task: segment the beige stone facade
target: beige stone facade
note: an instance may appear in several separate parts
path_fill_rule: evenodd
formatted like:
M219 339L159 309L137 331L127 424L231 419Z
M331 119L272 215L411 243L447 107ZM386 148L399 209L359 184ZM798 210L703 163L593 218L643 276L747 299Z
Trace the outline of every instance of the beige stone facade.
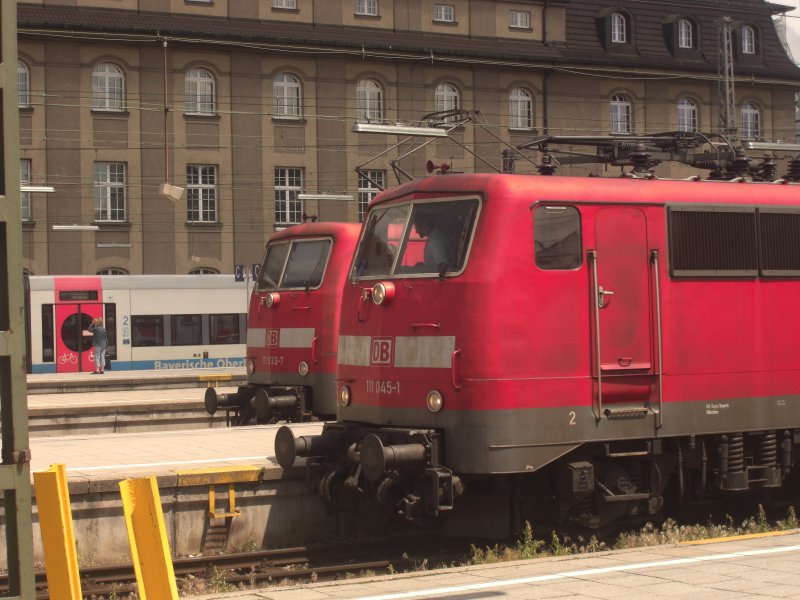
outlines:
M678 1L675 12L690 15L699 10L704 60L685 61L664 54L647 61L647 42L636 38L638 62L592 51L597 17L581 30L576 5L591 4L594 16L598 2L457 0L164 0L45 0L19 3L19 59L29 92L20 109L21 158L29 162L32 184L52 185L56 192L30 194L30 219L24 223L24 268L32 274L93 274L107 270L129 273L187 273L199 269L230 274L235 264L258 263L269 235L309 214L324 220L359 220L359 177L355 169L363 164L388 186L397 182L390 163L410 149L410 142L392 150L401 137L352 133L353 124L364 117L364 93L381 105L376 120L389 123L414 123L443 105L479 112L480 125L469 122L444 138L400 159L397 165L414 176L426 175L426 161L451 163L455 171L485 171L502 166L502 152L542 134L608 135L612 130L610 103L615 96L628 99L632 134L678 130L678 101L689 97L695 104L698 130L716 131L720 113L714 32L708 30L719 7L700 10ZM767 11L758 20L760 64L738 70L737 101L758 107L759 140L793 139L797 73L780 48ZM562 175L606 172L601 165L563 167ZM158 194L164 182L187 189L178 201ZM282 203L298 193L353 197ZM514 170L535 175L535 166L518 154ZM681 175L698 171L664 165L658 174ZM638 15L630 2L642 36L646 22L665 16ZM53 230L53 225L97 226L96 230ZM362 182L362 200L375 193ZM200 72L199 89L186 82ZM190 206L189 191L200 199Z

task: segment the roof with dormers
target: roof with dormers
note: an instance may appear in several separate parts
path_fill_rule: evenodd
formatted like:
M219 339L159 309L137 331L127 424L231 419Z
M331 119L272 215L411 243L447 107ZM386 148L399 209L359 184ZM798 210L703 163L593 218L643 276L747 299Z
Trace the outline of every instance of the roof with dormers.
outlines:
M729 16L738 24L749 23L759 34L759 53L736 65L736 77L800 79L800 70L786 54L771 17L791 8L759 0L550 0L550 4L566 7L566 42L547 42L502 38L491 38L402 30L389 30L268 20L254 20L103 8L24 4L18 4L18 26L22 35L31 35L62 32L74 35L117 36L121 34L186 38L233 44L275 44L303 49L328 48L332 51L368 53L371 58L392 58L409 54L432 60L439 58L465 62L499 60L545 66L600 66L642 70L673 70L708 73L717 73L719 17ZM610 52L602 40L602 16L617 9L631 18L632 32L629 52ZM697 47L692 56L679 56L670 50L664 23L683 17L691 19L699 31Z

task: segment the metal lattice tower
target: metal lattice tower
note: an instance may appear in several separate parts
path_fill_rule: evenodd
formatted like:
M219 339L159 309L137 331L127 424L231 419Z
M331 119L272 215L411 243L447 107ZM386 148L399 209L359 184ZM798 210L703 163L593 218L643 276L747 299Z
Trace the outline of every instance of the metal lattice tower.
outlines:
M21 204L19 162L19 128L17 74L17 2L5 0L0 3L0 124L0 162L2 166L0 173L0 443L0 481L5 515L5 531L9 584L8 598L27 600L35 597L32 527L32 511L25 362L25 326L23 300Z
M731 141L737 139L736 113L733 48L733 20L729 17L724 17L719 20L718 37L718 64L720 108L720 133Z

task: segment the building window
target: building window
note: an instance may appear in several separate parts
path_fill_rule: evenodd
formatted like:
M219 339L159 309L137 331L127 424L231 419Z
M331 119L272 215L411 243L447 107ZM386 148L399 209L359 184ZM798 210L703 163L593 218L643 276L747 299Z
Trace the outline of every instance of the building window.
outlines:
M94 201L95 221L125 222L126 218L126 165L122 163L96 162L94 166Z
M357 86L357 119L362 122L368 122L383 119L383 92L381 87L375 80L367 79L359 82Z
M627 20L624 14L616 12L611 14L611 39L612 43L627 44Z
M686 49L691 49L694 45L694 39L692 23L686 19L680 19L678 22L678 42L679 48Z
M449 83L440 83L435 90L435 111L437 112L455 110L459 109L459 93L456 87Z
M285 118L299 118L302 116L301 105L301 88L299 79L293 75L286 73L281 73L276 76L273 86L273 92L275 100L275 116Z
M216 269L208 267L198 267L190 270L189 275L210 275L219 274L219 271Z
M523 88L515 88L511 93L509 98L510 108L510 118L509 127L512 129L531 129L533 126L533 107L532 96L530 92Z
M26 64L22 61L18 61L18 106L21 108L28 108L30 105L30 73Z
M301 168L276 168L274 172L275 190L275 223L281 225L297 224L301 222L303 210L302 202L298 197L303 189L303 174Z
M698 124L697 104L691 98L682 98L678 100L677 111L677 130L683 132L697 132Z
M629 134L632 130L632 113L630 100L625 95L614 95L611 100L611 134Z
M386 170L370 170L363 173L359 173L358 178L358 214L359 222L362 222L369 203L381 190L385 189L386 177Z
M92 89L93 101L92 108L95 110L116 111L120 111L124 109L124 77L121 69L115 65L108 63L100 63L94 67L92 74Z
M444 4L434 4L433 9L433 21L439 22L452 23L455 21L455 10L454 5Z
M747 140L755 140L761 137L760 126L760 111L758 107L750 103L744 103L741 108L741 138Z
M20 194L21 200L21 219L24 221L32 221L31 192L22 191ZM32 161L29 159L20 159L20 186L26 186L30 185L31 181Z
M526 11L521 11L511 10L509 13L509 27L515 29L530 29L530 12Z
M109 268L98 270L96 274L102 276L122 276L130 274L126 270L119 268L109 267Z
M187 165L186 173L187 177L187 222L205 222L212 223L217 221L217 167L213 165Z
M356 0L355 5L355 13L358 15L375 16L379 16L378 7L378 0Z
M191 70L187 73L186 80L186 101L185 112L189 114L212 115L216 114L215 95L215 81L213 75L206 69L200 68L196 68Z
M741 50L743 54L750 54L748 55L756 54L757 49L756 34L755 29L749 25L744 25L741 29Z
M273 0L273 5L272 3L273 8L290 9L297 9L297 0Z

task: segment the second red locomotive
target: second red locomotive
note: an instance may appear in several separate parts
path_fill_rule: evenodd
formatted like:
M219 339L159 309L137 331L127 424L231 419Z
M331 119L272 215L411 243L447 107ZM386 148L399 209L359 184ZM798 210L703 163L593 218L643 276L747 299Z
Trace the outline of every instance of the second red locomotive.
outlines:
M686 502L753 490L775 490L794 480L800 437L800 312L800 194L794 185L475 174L425 178L384 192L373 201L343 293L337 374L339 415L319 436L295 438L287 426L276 437L276 459L287 468L301 455L322 466L321 494L333 507L368 502L407 519L438 515L459 505L461 492L472 490L509 501L516 521L549 519L597 528L620 518L658 514L668 490Z
M208 412L213 414L219 405L236 408L235 424L268 423L280 420L298 421L335 417L337 394L335 376L341 294L360 228L357 224L327 222L301 224L276 233L268 243L257 281L251 295L248 314L246 363L248 383L233 394L218 395L212 387L206 393L205 402Z

